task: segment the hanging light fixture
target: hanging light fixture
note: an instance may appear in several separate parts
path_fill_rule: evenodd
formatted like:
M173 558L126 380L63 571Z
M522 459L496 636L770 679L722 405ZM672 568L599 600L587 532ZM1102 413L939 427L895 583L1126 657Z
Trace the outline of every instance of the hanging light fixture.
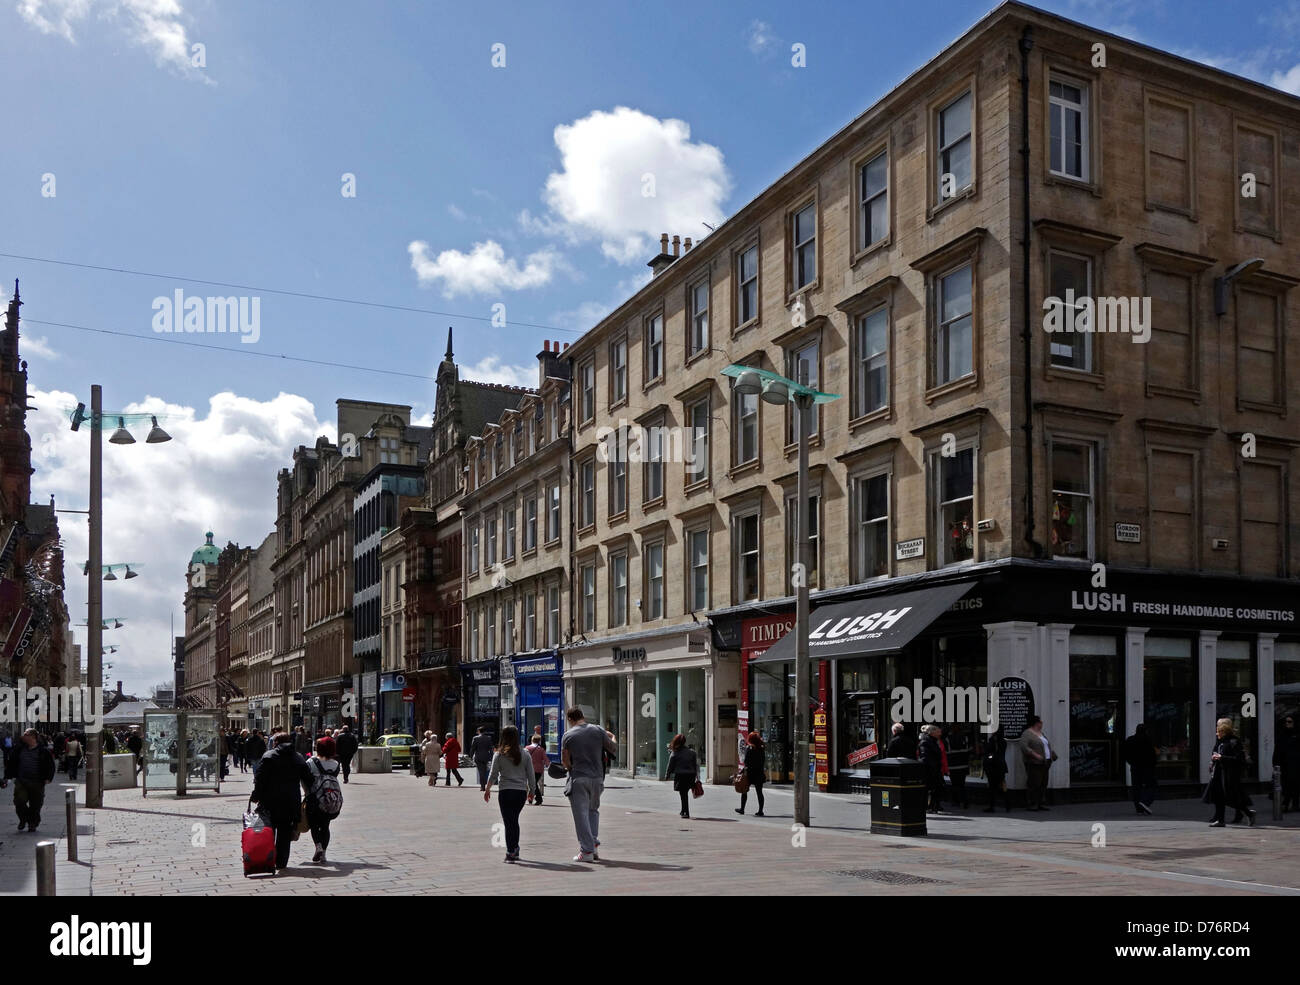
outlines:
M161 443L171 440L171 436L159 426L156 416L151 416L152 427L146 439L146 443Z
M130 564L126 565L125 579L129 579L133 578L138 577L138 574L130 569L129 565Z
M734 389L738 394L747 395L757 395L761 393L763 382L759 374L751 370L746 370L735 378Z
M117 429L109 439L110 443L119 444L128 444L135 443L135 439L125 428L124 417L119 416L119 425Z
M107 572L104 576L104 581L117 580L117 576L113 573L112 566L109 566Z
M786 384L778 380L768 380L763 384L761 396L763 400L772 404L781 405L787 404L789 400L789 390Z

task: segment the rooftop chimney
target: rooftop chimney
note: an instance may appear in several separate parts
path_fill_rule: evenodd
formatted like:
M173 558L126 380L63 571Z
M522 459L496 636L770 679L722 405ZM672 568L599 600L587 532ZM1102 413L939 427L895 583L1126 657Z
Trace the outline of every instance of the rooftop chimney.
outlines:
M689 237L685 237L683 244L684 248L684 252L689 252L692 247L692 239Z
M657 277L675 260L675 255L668 252L669 244L669 237L667 233L663 233L660 239L660 253L650 261L647 265L651 267L653 272L653 277Z
M680 255L680 237L677 235L672 235L673 257L676 258Z
M538 354L539 366L539 387L544 384L548 377L569 379L569 369L566 363L560 357L560 342L547 340L543 344L543 350Z

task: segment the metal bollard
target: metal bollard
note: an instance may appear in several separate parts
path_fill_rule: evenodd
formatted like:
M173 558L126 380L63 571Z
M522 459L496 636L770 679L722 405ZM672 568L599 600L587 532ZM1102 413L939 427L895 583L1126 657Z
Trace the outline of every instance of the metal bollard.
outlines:
M41 841L36 844L37 896L57 896L56 890L55 869L55 857L56 843L52 841Z
M66 819L67 835L67 860L74 862L78 861L77 824L76 797L76 788L65 790Z
M1272 812L1273 820L1280 821L1283 819L1283 801L1281 777L1281 770L1280 766L1274 766L1272 773Z

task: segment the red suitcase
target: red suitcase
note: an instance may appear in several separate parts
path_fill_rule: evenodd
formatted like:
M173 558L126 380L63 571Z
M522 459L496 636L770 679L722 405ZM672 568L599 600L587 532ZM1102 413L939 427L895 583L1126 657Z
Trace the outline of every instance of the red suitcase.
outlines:
M244 816L244 829L242 833L242 847L243 869L245 877L257 874L275 874L276 850L274 829L261 818L251 811L251 800L249 810Z

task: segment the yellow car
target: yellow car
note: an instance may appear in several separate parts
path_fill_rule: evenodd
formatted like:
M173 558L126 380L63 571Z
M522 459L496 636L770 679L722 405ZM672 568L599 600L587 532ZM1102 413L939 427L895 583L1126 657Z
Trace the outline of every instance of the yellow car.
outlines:
M378 741L381 746L387 746L391 751L392 764L395 768L399 764L409 768L413 748L418 750L418 743L413 735L407 734L391 734L380 736Z

